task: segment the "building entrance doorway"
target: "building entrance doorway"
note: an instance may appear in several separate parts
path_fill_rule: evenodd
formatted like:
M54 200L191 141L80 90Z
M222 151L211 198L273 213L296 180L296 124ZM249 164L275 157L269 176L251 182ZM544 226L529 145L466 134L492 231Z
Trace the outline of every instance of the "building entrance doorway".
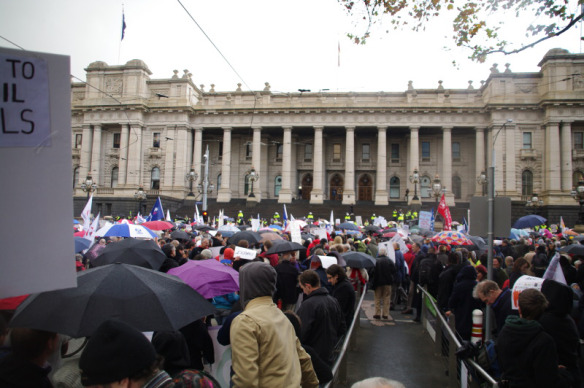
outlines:
M312 174L307 174L305 175L304 175L301 182L301 186L300 190L299 195L300 198L306 200L310 200L310 197L313 186L313 181Z
M332 200L342 201L342 197L344 184L344 179L338 174L334 174L331 179L329 187L330 187L329 197L331 201Z
M372 180L370 176L371 175L365 174L360 177L358 184L358 200L363 201L372 201Z

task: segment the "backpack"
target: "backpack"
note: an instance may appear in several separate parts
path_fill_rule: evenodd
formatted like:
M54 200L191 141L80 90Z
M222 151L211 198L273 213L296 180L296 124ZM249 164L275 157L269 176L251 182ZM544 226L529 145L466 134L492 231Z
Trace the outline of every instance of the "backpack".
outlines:
M426 259L421 260L419 267L419 284L423 286L429 283L430 283L431 275L433 264L434 264L433 259L429 258L424 258Z
M480 344L478 353L476 357L476 362L488 373L496 380L499 380L501 377L501 369L499 365L496 352L495 343L492 339Z

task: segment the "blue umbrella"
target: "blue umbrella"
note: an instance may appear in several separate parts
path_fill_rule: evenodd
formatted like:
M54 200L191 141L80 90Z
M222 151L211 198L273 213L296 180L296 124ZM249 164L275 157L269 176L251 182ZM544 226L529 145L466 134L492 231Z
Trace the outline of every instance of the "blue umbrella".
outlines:
M80 222L78 220L74 219L73 220L73 224L80 224Z
M520 229L529 228L533 228L531 227L542 225L546 223L547 219L538 215L532 214L520 218L513 224L513 228Z
M339 224L337 228L339 229L354 230L358 231L359 229L359 227L355 224L349 222L346 222Z
M89 240L82 237L74 237L75 243L75 253L78 253L90 247L92 242Z

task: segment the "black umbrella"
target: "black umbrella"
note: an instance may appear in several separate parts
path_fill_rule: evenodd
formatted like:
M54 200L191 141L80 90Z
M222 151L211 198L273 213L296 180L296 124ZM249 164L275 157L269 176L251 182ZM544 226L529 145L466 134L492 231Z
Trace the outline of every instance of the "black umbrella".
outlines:
M110 318L114 318L124 321L140 331L175 331L196 320L213 313L215 307L198 293L177 277L141 267L118 263L79 272L77 280L78 287L46 292L30 296L20 305L10 323L11 327L24 327L64 334L76 338L91 335L102 322Z
M580 256L584 256L584 245L580 244L570 244L560 249L561 252Z
M488 252L488 245L481 236L473 236L469 235L466 237L471 240L476 248L476 250L483 252Z
M111 243L104 248L97 257L91 262L93 267L102 266L119 262L122 263L135 265L146 268L158 270L166 258L166 256L160 248L157 243L152 240L146 240L131 238L127 238L119 242Z
M177 231L173 231L170 235L172 239L188 241L189 240L191 240L191 237L186 231L182 230L175 230Z
M375 225L369 225L365 227L365 231L370 232L378 232L382 229L381 228Z
M262 238L260 234L256 232L248 231L241 231L236 233L228 239L228 244L238 244L239 240L244 240L248 241L251 245L253 245L259 242Z
M195 231L196 230L204 231L217 230L207 225L198 225L194 226Z
M351 252L346 252L341 255L345 259L346 265L352 268L365 268L369 269L374 267L376 262L374 258L366 253L361 252L349 251Z
M297 251L302 250L306 250L306 247L298 243L285 240L279 241L273 241L273 245L267 252L267 254L272 254L286 252Z

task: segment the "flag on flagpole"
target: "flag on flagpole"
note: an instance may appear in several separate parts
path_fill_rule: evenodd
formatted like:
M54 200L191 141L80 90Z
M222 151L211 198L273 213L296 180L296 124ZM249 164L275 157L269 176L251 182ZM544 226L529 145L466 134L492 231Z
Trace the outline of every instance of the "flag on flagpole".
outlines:
M166 220L167 221L171 222L172 220L170 216L169 209L167 209Z
M139 212L138 215L137 215L135 223L138 224L140 224L146 222L146 219L143 218Z
M97 216L94 220L84 237L86 239L93 242L95 238L95 234L99 228L99 224L100 214L99 212Z
M287 223L288 216L287 213L286 205L284 203L283 208L283 224L284 228L286 227ZM258 217L259 219L259 214Z
M443 193L438 207L438 208L437 212L443 217L444 221L443 230L446 231L451 231L452 219L448 206L446 205L445 196Z
M160 197L158 197L154 205L148 218L148 221L153 221L164 220L164 213L161 202Z
M544 274L542 279L553 280L563 284L567 285L564 274L559 262L560 255L559 252L556 252Z
M123 41L125 34L126 24L125 19L125 15L123 10L122 19L122 24L121 37L121 41Z
M469 230L467 221L465 217L463 217L463 231L466 235L468 233L468 229Z
M562 215L560 218L560 229L562 236L563 237L567 237L564 234L565 228L566 230L565 224L563 220L563 219Z
M330 219L330 223L334 228L335 222L334 224L334 219L333 210L331 210Z
M195 221L198 225L200 222L200 217L198 207L196 203L195 206Z
M87 232L89 229L91 225L91 211L93 195L91 195L82 212L81 215L84 221L83 230Z

